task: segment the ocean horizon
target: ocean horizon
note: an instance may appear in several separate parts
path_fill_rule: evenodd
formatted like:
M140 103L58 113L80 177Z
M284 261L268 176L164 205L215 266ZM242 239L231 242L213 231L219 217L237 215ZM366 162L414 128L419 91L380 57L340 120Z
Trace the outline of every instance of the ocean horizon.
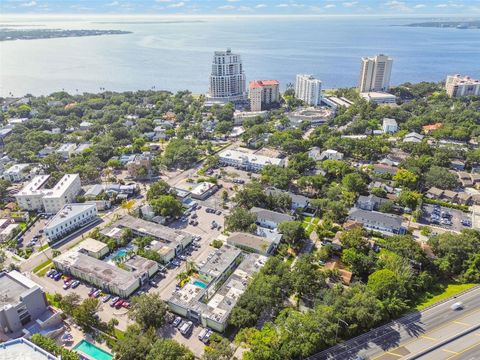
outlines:
M427 17L315 16L241 16L233 17L198 16L144 17L100 16L30 18L24 17L6 17L0 21L3 28L16 25L20 28L125 30L131 34L46 39L5 41L0 42L0 96L44 95L63 90L73 93L108 91L129 91L154 89L172 91L189 90L196 94L207 92L213 51L229 49L241 55L247 80L262 79L279 79L283 91L288 83L294 83L296 73L311 73L321 80L324 88L352 87L357 85L361 57L383 53L394 58L391 83L395 85L406 82L442 81L450 74L462 74L480 78L480 29L469 29L408 27L403 25L422 20Z

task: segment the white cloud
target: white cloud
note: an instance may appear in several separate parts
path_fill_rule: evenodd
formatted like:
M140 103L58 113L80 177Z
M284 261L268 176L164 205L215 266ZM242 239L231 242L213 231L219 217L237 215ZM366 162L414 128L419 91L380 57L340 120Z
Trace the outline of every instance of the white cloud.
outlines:
M168 3L173 1L171 0L156 0L156 2L163 3Z
M413 7L417 9L424 8L427 6L425 4L418 4Z
M444 8L448 7L448 4L439 4L435 6L438 8Z
M113 2L106 4L106 6L118 6L121 4L117 1L113 1Z
M265 4L258 4L254 7L258 9L262 8L266 8L268 6Z
M234 2L238 2L240 0L227 0L227 2L232 2L230 3Z
M405 2L401 1L393 0L386 3L384 4L388 7L395 10L400 11L411 11L411 9L407 6L406 6Z
M30 1L30 2L19 4L23 7L32 7L37 5L37 2L35 1Z
M343 6L348 7L353 7L358 4L358 1L354 1L350 2L345 2L344 1Z
M323 7L326 9L334 8L337 6L334 4L328 4Z
M230 5L222 5L224 6L219 6L218 9L221 10L233 10L237 7Z
M285 8L289 6L288 4L282 3L283 4L279 4L275 7L281 8Z
M181 1L183 2L173 3L167 6L170 8L179 8L185 6L185 2Z

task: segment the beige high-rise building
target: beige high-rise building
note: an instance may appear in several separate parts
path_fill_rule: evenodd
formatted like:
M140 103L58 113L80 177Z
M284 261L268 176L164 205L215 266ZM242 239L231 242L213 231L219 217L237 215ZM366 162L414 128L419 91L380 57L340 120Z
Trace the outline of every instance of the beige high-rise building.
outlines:
M254 80L249 83L249 93L250 107L251 111L258 111L265 110L269 105L274 103L278 103L280 99L279 90L279 82L276 80Z
M385 55L381 54L373 57L363 57L361 63L359 85L358 87L360 92L376 92L389 90L390 84L390 79L393 62L393 59Z
M245 75L240 55L234 53L229 49L225 51L215 51L211 67L210 83L207 98L212 101L230 102L246 101L246 84Z
M480 96L480 80L474 80L467 76L463 76L456 74L458 75L451 75L447 77L446 82L446 92L449 97L474 96Z

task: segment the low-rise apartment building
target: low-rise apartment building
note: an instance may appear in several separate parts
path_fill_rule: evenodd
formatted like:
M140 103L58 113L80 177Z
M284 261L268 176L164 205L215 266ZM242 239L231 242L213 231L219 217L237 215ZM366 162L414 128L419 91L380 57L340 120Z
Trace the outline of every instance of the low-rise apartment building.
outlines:
M18 205L22 210L35 211L44 211L51 214L57 213L61 209L67 204L73 202L78 194L81 190L81 185L80 176L77 174L66 174L60 179L54 187L49 189L45 187L50 175L40 175L36 176L19 192L15 196Z
M395 104L396 102L396 97L395 95L383 92L363 92L365 93L360 93L360 96L366 100L370 102L373 102L379 105L388 104Z
M293 216L286 214L273 211L257 207L253 207L250 211L251 213L256 215L256 222L259 226L270 229L275 229L283 222L296 220Z
M350 220L356 221L362 224L365 229L370 230L393 234L406 234L406 229L404 226L404 221L402 217L397 215L382 213L381 212L364 210L359 208L351 208L348 218Z
M97 209L95 204L90 204L80 203L78 204L69 204L64 206L46 225L44 231L45 236L51 241L56 241L74 232L74 231L94 222L97 218Z
M116 266L114 264L91 257L76 250L71 250L53 259L53 262L56 268L65 273L87 282L109 293L124 297L128 297L141 286L146 283L149 279L158 269L158 264L154 261L136 255L122 263L127 270Z
M268 256L272 254L275 250L278 245L278 243L274 241L270 238L262 237L248 233L238 232L233 232L227 239L227 243L238 248L251 253L256 253L261 255Z
M285 159L274 158L265 156L248 153L243 152L235 150L224 150L219 153L219 158L221 166L230 166L235 167L242 170L258 172L262 170L266 165L270 165L285 166Z
M230 314L238 299L245 290L251 277L265 264L267 257L255 253L245 254L229 245L225 245L217 251L215 256L200 269L201 279L189 282L180 290L174 293L167 302L171 311L219 332L223 332L227 326Z
M19 182L23 181L28 177L30 173L30 169L32 168L32 164L22 163L24 164L17 164L13 165L4 171L2 175L3 179L4 179L11 182Z

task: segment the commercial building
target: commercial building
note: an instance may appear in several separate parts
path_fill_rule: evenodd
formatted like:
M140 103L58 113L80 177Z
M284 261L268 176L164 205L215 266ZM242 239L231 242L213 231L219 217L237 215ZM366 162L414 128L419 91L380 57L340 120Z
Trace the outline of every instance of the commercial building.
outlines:
M395 104L396 102L396 96L388 93L382 92L363 92L365 93L360 93L360 96L366 100L370 102L373 102L379 105L388 104Z
M388 90L390 86L390 81L393 59L385 55L381 54L373 57L363 57L361 60L361 64L359 84L359 90L361 93L366 92L379 92Z
M212 195L218 190L218 186L215 184L208 182L202 182L196 185L196 187L192 189L190 194L192 198L201 200L205 200L206 199Z
M20 273L14 270L8 273L4 272L0 272L0 330L5 333L21 331L28 323L35 320L47 311L48 305L44 292L40 286Z
M87 238L80 243L72 249L78 251L94 258L99 259L103 257L108 254L109 250L107 244L92 238Z
M276 229L282 222L289 221L293 221L294 217L290 215L277 212L257 207L250 208L251 213L256 215L256 222L259 226L270 229Z
M16 339L13 339L0 344L0 358L7 360L60 360L60 358L46 351L28 340L24 338L20 338Z
M109 293L124 297L128 297L147 281L158 269L158 264L154 261L136 255L122 263L126 269L120 268L111 263L97 259L82 253L76 250L71 250L53 259L53 262L56 268L63 272L85 281Z
M233 232L227 239L227 243L238 248L246 251L268 256L272 254L278 245L278 243L267 237L262 237L248 233L238 232Z
M480 80L471 79L470 77L457 74L448 76L446 80L446 92L449 97L474 96L480 96Z
M318 108L311 107L300 109L292 113L287 114L288 117L292 125L297 127L306 122L312 126L318 126L324 124L332 118L334 114L334 110L327 107L316 107Z
M152 168L152 161L153 157L150 152L143 152L145 153L135 155L133 159L127 163L127 169L130 176L134 178L148 178L151 176Z
M269 108L272 104L276 104L280 102L279 82L276 80L254 80L249 83L249 93L250 107L251 111L261 111Z
M322 88L322 84L320 80L316 79L313 75L301 74L296 74L295 91L295 97L303 101L308 105L313 106L320 106L322 99L322 93L321 95Z
M210 79L209 90L207 97L209 101L230 102L246 101L246 79L240 55L234 53L229 49L225 51L216 51L213 58Z
M220 163L223 166L231 166L248 171L252 171L256 172L260 171L267 165L285 166L285 159L274 158L265 156L247 153L235 150L227 150L222 151L218 154Z
M167 302L171 311L219 332L223 332L227 326L229 316L236 303L245 290L251 277L265 264L267 257L252 253L243 255L241 251L229 245L225 245L217 251L215 256L200 269L203 278L199 280L194 280L188 283L180 290L174 293ZM206 280L204 274L211 274ZM213 279L209 284L207 280L211 278Z
M384 133L394 133L398 131L398 125L395 119L388 118L384 118L382 124L382 128Z
M80 176L77 174L65 174L53 188L49 189L44 187L51 175L40 175L36 176L18 193L15 196L18 205L22 210L37 211L44 210L46 213L55 214L67 204L73 202L78 194L81 190L81 185Z
M66 205L48 222L44 229L45 236L51 241L56 241L93 222L97 219L97 209L95 204L76 203Z
M349 108L352 104L353 106L353 102L348 99L344 97L336 98L338 97L329 96L325 96L322 98L322 102L331 108L335 110L340 107L342 106L346 108Z

